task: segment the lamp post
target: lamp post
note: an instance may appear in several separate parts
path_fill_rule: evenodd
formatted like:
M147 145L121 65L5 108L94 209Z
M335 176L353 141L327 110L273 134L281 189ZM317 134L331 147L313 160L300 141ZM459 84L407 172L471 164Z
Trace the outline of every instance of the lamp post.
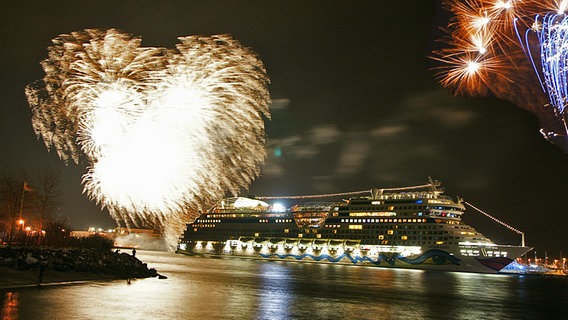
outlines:
M31 228L32 227L28 226L25 229L25 235L24 233L25 239L25 244L28 244L28 239L29 241Z
M25 192L28 191L33 191L33 190L27 183L27 181L24 181L23 186L21 200L18 223L21 227L20 231L17 233L23 233L25 221L22 218L24 204Z
M17 229L18 230L17 237L21 245L22 241L22 236L25 224L25 222L20 215L20 219L17 222L19 226Z
M27 187L27 183L25 181L24 184L22 191L21 204L19 214L19 219L21 222L22 218L23 209L25 193Z

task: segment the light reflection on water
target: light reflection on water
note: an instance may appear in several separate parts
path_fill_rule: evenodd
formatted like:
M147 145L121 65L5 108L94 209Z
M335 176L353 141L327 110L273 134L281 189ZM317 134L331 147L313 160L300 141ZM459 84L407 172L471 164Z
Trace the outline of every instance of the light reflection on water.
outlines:
M238 259L218 259L182 256L163 252L138 252L140 259L169 278L136 280L128 284L124 281L112 281L87 284L24 289L3 293L2 319L194 319L330 319L334 318L357 319L518 319L557 318L566 317L567 308L564 304L568 293L568 279L512 276L388 269L320 264L273 262Z

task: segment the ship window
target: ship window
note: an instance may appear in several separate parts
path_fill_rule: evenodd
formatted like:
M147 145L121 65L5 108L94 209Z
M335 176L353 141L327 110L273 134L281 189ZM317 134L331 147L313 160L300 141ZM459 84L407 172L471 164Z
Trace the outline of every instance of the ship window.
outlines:
M379 240L383 240L384 239L384 235L379 235L378 238Z
M394 233L393 230L389 230L386 232L390 235L392 235Z
M198 228L194 228L193 231L196 232L198 231Z
M255 233L254 235L255 237L259 237L259 233Z
M289 233L289 229L284 229L284 233Z
M406 240L409 238L405 235L403 235L402 237L401 235L401 240Z

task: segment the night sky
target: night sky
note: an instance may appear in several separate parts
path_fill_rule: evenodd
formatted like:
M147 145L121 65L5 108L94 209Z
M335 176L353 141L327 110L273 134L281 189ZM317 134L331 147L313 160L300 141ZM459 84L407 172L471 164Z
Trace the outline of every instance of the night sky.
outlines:
M492 98L455 97L439 85L432 70L436 65L429 57L440 35L439 27L446 24L447 15L435 1L83 1L16 1L3 5L0 15L2 47L0 128L1 144L0 173L32 175L48 167L60 171L63 206L56 215L67 219L76 230L91 226L114 227L114 221L81 193L80 179L85 167L72 164L67 166L35 136L30 121L31 115L24 92L26 85L45 76L39 64L47 56L47 48L57 35L87 28L116 28L142 38L143 46L174 47L178 36L193 35L229 34L256 52L264 63L271 81L272 119L266 121L268 156L260 177L243 193L262 195L314 194L424 184L429 176L442 182L448 195L460 197L526 233L527 244L555 256L563 248L568 255L567 225L568 156L542 138L536 117L512 104ZM497 243L520 244L519 236L470 209L463 219Z

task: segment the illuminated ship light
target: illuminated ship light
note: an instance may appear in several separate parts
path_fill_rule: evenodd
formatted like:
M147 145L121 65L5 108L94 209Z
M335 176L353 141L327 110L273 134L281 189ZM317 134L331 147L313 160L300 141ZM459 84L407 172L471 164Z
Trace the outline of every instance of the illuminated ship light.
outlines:
M272 210L276 203L260 206L256 205L259 199L252 199L245 208L231 205L236 202L235 198L222 201L209 212L204 213L188 226L181 239L178 252L188 254L231 256L259 259L375 266L386 267L495 273L532 248L521 246L497 245L461 220L467 203L460 199L454 200L444 195L439 182L430 180L428 184L411 188L429 190L421 192L407 192L410 187L386 189L373 189L368 196L352 197L346 200L312 202L313 196L301 196L294 198L303 201L285 210ZM259 197L265 201L278 201L280 197ZM200 244L204 241L215 243L212 247L205 248ZM214 220L214 230L199 226L211 224ZM492 217L497 222L503 224L513 231L519 231Z

